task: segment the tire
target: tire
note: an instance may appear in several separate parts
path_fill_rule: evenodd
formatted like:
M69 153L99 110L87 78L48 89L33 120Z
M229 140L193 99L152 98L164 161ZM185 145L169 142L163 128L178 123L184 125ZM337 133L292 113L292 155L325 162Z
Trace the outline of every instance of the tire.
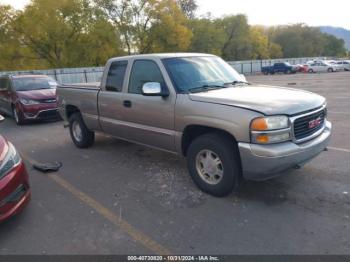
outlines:
M269 73L266 71L263 72L264 75L268 75Z
M15 105L13 105L12 108L12 114L15 121L17 125L22 125L24 124L24 120L22 116L22 113L18 111Z
M334 72L333 68L328 68L328 70L327 71L331 73L332 72Z
M242 175L239 155L238 151L231 138L215 133L208 133L210 134L205 134L195 139L190 145L187 152L187 164L190 175L195 184L203 191L211 195L218 197L224 197L230 193L239 186ZM209 164L206 168L203 164L208 157L213 165ZM199 171L200 169L211 172L211 174ZM217 175L216 171L221 172L221 178ZM208 161L204 164L207 165Z
M71 139L78 148L87 148L92 146L94 142L95 138L95 133L87 128L84 122L80 113L74 113L69 119L69 127Z
M314 70L313 69L309 69L308 72L309 73L314 73Z

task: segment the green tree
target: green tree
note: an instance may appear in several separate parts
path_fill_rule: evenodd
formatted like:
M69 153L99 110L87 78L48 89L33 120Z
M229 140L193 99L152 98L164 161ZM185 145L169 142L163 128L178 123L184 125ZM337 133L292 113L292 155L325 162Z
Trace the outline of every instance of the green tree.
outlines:
M190 21L190 25L193 35L192 41L189 50L192 52L209 53L221 56L222 54L222 49L226 38L224 29L218 26L218 22L205 18L200 19L194 19Z
M63 0L59 1L53 0L33 0L17 17L14 23L14 29L21 39L21 45L27 47L39 58L44 60L51 67L63 67L84 66L91 65L92 60L94 65L104 63L107 58L112 54L117 55L123 52L118 42L119 38L115 34L115 30L109 31L105 31L108 26L108 22L105 18L94 11L88 0ZM101 45L101 39L108 40Z
M237 15L235 16L229 16L217 21L219 25L219 28L223 29L225 33L225 38L224 43L222 49L222 55L224 59L229 60L241 60L249 58L250 47L249 30L250 29L248 23L246 15Z
M339 57L346 56L347 52L346 48L345 47L345 42L343 39L339 39L332 35L326 34L324 34L324 43L325 41L324 48L322 54L324 56L335 56Z
M280 45L282 49L284 57L294 57L317 56L338 56L344 55L346 50L343 41L334 37L321 32L318 28L310 27L303 24L294 24L296 25L273 27L269 29L269 36L271 41Z
M269 41L267 36L264 31L264 28L259 26L251 26L250 29L249 34L251 50L249 55L249 59L266 59L270 57Z
M97 4L105 14L107 18L113 22L116 28L121 34L121 38L128 53L145 53L154 52L177 51L186 51L189 46L192 35L191 31L187 28L187 20L175 1L171 0L95 0Z
M18 13L14 9L9 6L5 5L0 5L0 71L9 70L14 70L21 69L22 67L24 57L24 53L17 36L14 32L12 27L13 21Z

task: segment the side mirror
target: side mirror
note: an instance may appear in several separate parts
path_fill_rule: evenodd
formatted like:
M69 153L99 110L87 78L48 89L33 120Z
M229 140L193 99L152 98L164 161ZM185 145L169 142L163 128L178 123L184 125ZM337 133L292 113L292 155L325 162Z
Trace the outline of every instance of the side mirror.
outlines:
M0 117L0 123L4 121L5 119L1 114Z
M162 90L161 84L157 82L146 82L142 87L142 94L145 96L160 96L164 97L169 96L169 93Z

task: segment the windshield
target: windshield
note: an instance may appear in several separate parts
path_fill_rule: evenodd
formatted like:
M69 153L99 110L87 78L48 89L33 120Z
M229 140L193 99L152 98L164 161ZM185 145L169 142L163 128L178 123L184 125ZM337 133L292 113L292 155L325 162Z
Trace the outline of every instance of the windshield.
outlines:
M57 82L50 78L42 77L22 77L20 78L15 78L13 79L14 87L16 91L29 91L33 90L50 89L55 89L57 86Z
M172 58L168 58L162 60L175 87L180 93L187 93L191 90L202 87L215 86L224 88L226 83L245 82L245 80L228 64L220 58L208 56L206 57L194 57Z

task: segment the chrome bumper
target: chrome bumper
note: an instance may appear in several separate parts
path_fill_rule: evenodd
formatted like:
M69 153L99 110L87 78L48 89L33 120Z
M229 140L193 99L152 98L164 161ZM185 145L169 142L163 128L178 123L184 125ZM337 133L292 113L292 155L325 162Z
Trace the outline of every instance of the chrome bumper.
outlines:
M281 175L282 172L294 167L299 167L315 157L323 151L328 146L331 136L332 124L327 121L323 132L316 138L300 144L296 144L290 141L278 144L264 145L245 143L238 143L241 158L243 175L245 179L252 180L264 180Z

